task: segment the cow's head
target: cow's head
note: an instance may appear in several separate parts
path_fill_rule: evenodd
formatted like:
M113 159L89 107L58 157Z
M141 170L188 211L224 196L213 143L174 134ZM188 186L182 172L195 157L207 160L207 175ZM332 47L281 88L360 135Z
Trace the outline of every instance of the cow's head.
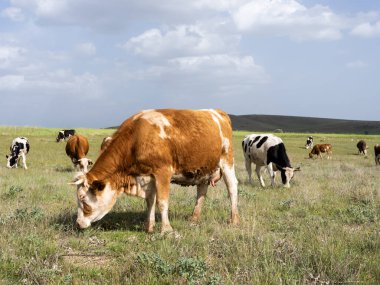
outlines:
M290 186L290 182L294 175L295 170L296 171L300 171L300 167L295 168L289 167L285 167L283 168L277 165L277 168L280 170L281 174L282 184L283 182L284 187L289 188Z
M17 156L12 154L13 155L7 156L9 155L6 155L7 163L7 168L12 168L17 166L17 158L18 158Z
M83 229L89 227L91 223L99 220L107 214L112 208L115 203L118 196L118 191L114 190L108 182L106 183L102 181L96 180L90 182L87 177L85 173L80 172L75 178L72 184L75 184L77 187L77 197L78 207L77 224L79 228Z
M73 158L72 161L75 167L78 167L81 172L87 173L88 171L88 166L94 165L91 159L86 158L82 158L77 160L78 159Z
M63 131L60 131L58 134L57 139L56 137L56 142L60 142L60 141L64 140L64 135Z

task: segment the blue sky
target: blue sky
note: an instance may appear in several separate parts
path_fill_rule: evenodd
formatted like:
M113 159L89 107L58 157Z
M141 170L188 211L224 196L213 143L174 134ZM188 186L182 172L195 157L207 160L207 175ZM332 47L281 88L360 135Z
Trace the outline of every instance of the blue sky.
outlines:
M76 127L104 127L117 125L133 114L143 109L160 108L220 108L231 114L271 114L365 120L379 120L378 104L380 96L380 2L372 0L298 0L170 0L166 1L144 0L0 0L0 125L20 125L67 128Z

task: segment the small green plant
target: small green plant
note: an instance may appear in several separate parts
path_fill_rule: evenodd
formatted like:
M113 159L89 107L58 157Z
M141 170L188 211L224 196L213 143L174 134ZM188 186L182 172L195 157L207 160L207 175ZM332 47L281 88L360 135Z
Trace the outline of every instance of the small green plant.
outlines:
M207 270L207 266L205 262L201 259L195 258L191 258L183 257L185 258L180 258L177 262L176 267L176 271L181 277L185 277L187 281L191 284L205 277Z
M9 189L4 195L6 198L14 198L25 189L21 188L23 187L17 186L12 185Z
M151 267L158 275L163 275L161 276L169 275L173 270L173 266L169 263L162 259L162 258L159 254L155 254L155 253L151 254L143 252L137 255L137 261L143 265Z

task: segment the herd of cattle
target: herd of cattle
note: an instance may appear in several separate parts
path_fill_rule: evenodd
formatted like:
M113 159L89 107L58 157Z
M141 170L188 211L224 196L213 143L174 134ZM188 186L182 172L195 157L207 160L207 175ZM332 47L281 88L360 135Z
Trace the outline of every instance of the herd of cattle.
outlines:
M237 182L234 163L231 121L227 114L220 110L184 110L163 109L159 110L148 110L138 113L124 121L113 135L103 139L99 156L95 163L86 157L89 147L88 139L72 130L60 130L55 141L66 141L66 153L75 167L80 170L72 184L76 185L78 206L77 225L81 228L86 228L93 222L99 220L110 211L117 199L122 193L145 198L148 210L145 228L147 232L152 232L155 224L155 207L157 203L162 219L161 232L172 231L168 216L169 184L174 183L184 186L197 185L196 203L193 211L192 220L197 221L200 217L202 207L209 185L214 186L222 177L226 185L231 205L231 223L239 224L239 216L237 206ZM251 173L251 163L255 164L258 178L262 187L265 186L261 170L265 166L271 178L271 185L275 186L275 175L278 170L281 175L281 181L285 187L290 187L290 181L299 167L293 168L290 163L283 140L271 134L252 134L245 137L242 142L245 165L250 183L252 182ZM8 168L17 167L18 161L22 159L23 167L27 169L26 156L30 149L28 138L18 137L13 140L10 148L11 154L6 156ZM330 159L333 151L331 144L314 144L311 135L306 142L305 149L311 149L309 157L317 156L322 158L322 152ZM367 155L367 144L362 140L357 143L359 154ZM376 165L380 165L380 144L374 146Z

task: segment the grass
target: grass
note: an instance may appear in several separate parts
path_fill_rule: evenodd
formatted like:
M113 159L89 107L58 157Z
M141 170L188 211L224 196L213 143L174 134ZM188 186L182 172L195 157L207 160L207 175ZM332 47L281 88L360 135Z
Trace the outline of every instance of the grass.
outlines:
M242 225L235 227L227 224L230 208L224 183L220 183L214 188L210 187L199 224L192 224L188 221L194 205L195 191L193 187L172 186L170 206L170 219L175 231L172 235L159 235L159 222L155 234L146 234L143 230L145 215L145 202L138 198L122 196L108 215L85 231L77 231L74 226L76 211L75 189L68 184L75 174L70 161L64 152L65 143L55 143L56 129L0 127L0 152L4 159L0 171L0 284L380 284L380 226L379 167L375 167L372 146L380 141L380 136L364 136L370 148L368 158L357 155L356 142L361 137L357 135L314 135L316 144L322 140L333 145L333 160L307 159L307 151L303 148L307 134L279 134L284 140L288 154L294 166L301 165L301 172L296 173L289 189L278 187L261 189L255 174L253 185L248 184L241 148L241 141L246 132L234 132L236 171L239 182L239 207ZM9 151L9 144L15 136L27 136L32 147L27 159L28 170L5 168L5 156ZM84 129L78 131L89 138L90 146L89 158L96 159L103 137L111 134L113 130L92 130ZM264 174L266 185L270 185L268 176Z

